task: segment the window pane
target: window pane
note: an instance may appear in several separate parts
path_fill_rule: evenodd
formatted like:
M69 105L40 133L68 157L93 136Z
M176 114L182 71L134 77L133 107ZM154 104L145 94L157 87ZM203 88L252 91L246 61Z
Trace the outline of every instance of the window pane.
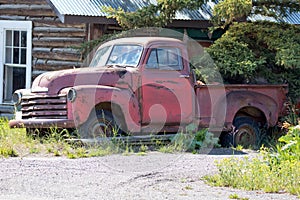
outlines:
M18 89L20 89L25 88L26 78L26 68L20 67L14 67L13 70L13 92Z
M158 53L157 52L158 56L158 61L160 65L167 65L167 53L165 49L157 49Z
M5 76L4 77L5 84L3 84L4 90L4 101L9 102L12 100L12 95L15 90L25 88L26 80L26 68L21 67L17 67L5 66L4 71Z
M158 52L158 56L159 68L165 70L182 70L183 68L182 63L182 59L180 49L176 48L161 48L157 50Z
M157 50L155 49L154 48L151 52L147 62L146 68L152 68L152 69L154 68L158 68L157 55Z
M6 48L5 52L6 50L5 55L5 63L12 63L12 48Z
M26 64L26 49L21 49L21 63L19 64Z
M21 32L17 31L14 31L14 47L19 47L19 38L20 40L19 33Z
M13 64L19 64L19 48L14 48L13 51Z
M12 46L12 31L10 30L6 30L6 46Z
M168 52L168 63L171 65L177 65L178 67L179 63L179 52L175 50L178 50L176 49L169 49Z
M106 62L107 56L104 55L107 55L108 51L110 48L110 46L106 46L108 47L104 47L96 51L95 55L89 66L91 67L104 66Z
M112 50L111 54L108 60L107 65L120 65L136 67L140 59L143 48L142 46L138 45L129 45L125 44L123 45L115 45Z
M21 47L25 47L27 46L26 42L27 44L27 32L25 31L21 31Z

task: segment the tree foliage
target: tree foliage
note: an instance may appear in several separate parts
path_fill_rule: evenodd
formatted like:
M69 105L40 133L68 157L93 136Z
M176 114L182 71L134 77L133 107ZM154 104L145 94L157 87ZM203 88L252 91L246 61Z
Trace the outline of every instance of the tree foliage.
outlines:
M226 33L211 46L207 50L217 66L225 81L231 83L288 83L290 87L290 94L293 99L296 99L300 97L300 27L293 25L268 22L259 22L251 23L244 22L242 23L235 23L228 29Z
M224 26L228 25L233 22L238 21L246 21L246 18L250 16L257 15L272 17L275 19L278 19L284 17L293 12L300 11L300 0L222 0L214 7L213 14L213 19L214 24L220 26Z
M213 19L215 25L225 27L226 33L213 44L207 51L213 59L215 63L214 67L218 68L223 77L225 82L234 83L288 83L290 96L295 100L300 99L300 27L298 26L281 23L262 21L252 23L239 20L256 15L272 17L275 19L279 19L293 12L300 11L300 0L222 0L215 6Z
M227 25L235 21L244 20L245 20L247 16L249 16L252 10L252 0L223 0L225 1L220 1L214 8L212 21L213 21L215 25Z
M103 7L104 11L109 15L108 17L116 19L120 26L125 29L131 29L145 27L164 27L174 19L176 12L185 9L194 9L198 8L209 0L157 0L157 4L148 4L150 5L139 9L134 12L127 12L120 8L119 9L115 9L111 7Z
M277 18L280 17L287 16L287 14L295 12L300 11L300 1L298 0L253 0L253 14L260 14L265 16L269 16Z

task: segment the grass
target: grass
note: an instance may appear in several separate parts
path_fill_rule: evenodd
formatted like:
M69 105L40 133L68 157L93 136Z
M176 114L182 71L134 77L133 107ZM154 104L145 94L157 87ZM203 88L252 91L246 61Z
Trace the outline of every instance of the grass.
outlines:
M217 139L205 129L201 130L196 133L191 132L186 134L180 133L176 135L168 145L163 144L155 140L156 145L155 148L149 148L146 144L141 144L137 147L117 140L113 140L101 145L81 145L77 143L71 143L66 140L75 137L66 130L60 130L52 128L49 135L41 138L28 136L25 129L10 129L7 120L0 119L0 157L22 157L32 154L36 154L58 156L64 156L71 159L109 155L119 153L125 155L133 155L146 156L150 149L166 153L182 152L183 151L196 152L200 149L217 145ZM252 159L245 157L244 159L232 158L227 158L216 163L220 173L204 177L207 183L214 186L227 186L249 190L262 190L266 192L286 192L300 196L300 125L296 126L288 126L286 123L287 130L287 134L279 138L277 145L270 148L263 147L260 152L260 156ZM244 199L233 194L230 199ZM238 146L237 149L242 149L242 146ZM192 189L187 186L185 189Z
M99 156L103 156L115 153L119 153L119 149L115 148L115 144L108 144L101 146L97 145L83 146L75 143L71 143L66 140L74 137L66 130L60 130L56 128L52 128L47 136L43 137L36 137L28 136L25 129L10 129L8 125L8 121L4 119L0 119L0 157L17 157L15 156L23 157L29 155L35 154L55 156L64 156L71 159L78 158Z
M201 148L204 148L219 147L218 142L218 138L214 137L215 136L206 129L202 129L196 132L196 133L192 131L188 131L187 133L178 133L174 136L169 145L164 145L159 147L158 150L159 152L166 153L183 152L187 152L198 153Z
M233 199L242 200L249 200L249 198L243 198L238 196L238 194L234 193L235 194L230 194L229 197L229 199Z
M39 132L35 130L35 136L27 135L25 129L10 129L8 125L8 121L4 119L0 119L0 157L13 157L17 156L22 157L29 155L36 154L51 156L64 156L71 159L90 157L102 156L119 153L126 156L133 155L146 156L149 151L157 151L165 153L172 153L188 151L196 154L198 150L203 147L213 146L217 145L218 139L205 129L196 132L188 131L188 133L177 133L170 143L166 144L158 140L154 141L148 146L142 143L135 145L119 140L115 138L110 141L103 143L100 145L84 145L76 143L70 143L67 139L77 138L75 134L74 136L65 129L61 130L54 127L49 129L47 136L39 137Z
M262 147L259 156L252 159L247 158L242 159L234 158L226 158L216 163L219 173L211 176L205 176L204 178L210 185L217 186L230 186L230 187L248 190L262 190L266 192L287 192L296 195L300 197L300 125L292 127L289 127L287 134L279 138L279 142L274 148L268 148Z

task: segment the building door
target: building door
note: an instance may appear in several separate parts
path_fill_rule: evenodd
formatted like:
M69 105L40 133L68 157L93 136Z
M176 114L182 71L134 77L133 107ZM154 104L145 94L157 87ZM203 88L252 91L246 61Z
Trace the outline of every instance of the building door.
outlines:
M12 103L12 95L15 90L20 89L26 88L30 88L31 82L31 68L32 54L31 56L32 48L32 21L20 21L0 20L0 103Z

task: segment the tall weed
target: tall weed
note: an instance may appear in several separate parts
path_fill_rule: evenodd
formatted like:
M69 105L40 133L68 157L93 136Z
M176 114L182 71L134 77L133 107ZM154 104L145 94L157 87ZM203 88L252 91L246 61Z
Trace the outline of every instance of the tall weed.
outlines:
M232 158L227 158L216 163L219 171L217 175L203 177L210 184L217 186L228 186L250 190L256 190L260 189L266 192L287 192L300 196L300 125L294 127L290 127L287 134L279 138L279 142L276 147L271 149L262 147L259 157L252 159L246 158L242 159Z

